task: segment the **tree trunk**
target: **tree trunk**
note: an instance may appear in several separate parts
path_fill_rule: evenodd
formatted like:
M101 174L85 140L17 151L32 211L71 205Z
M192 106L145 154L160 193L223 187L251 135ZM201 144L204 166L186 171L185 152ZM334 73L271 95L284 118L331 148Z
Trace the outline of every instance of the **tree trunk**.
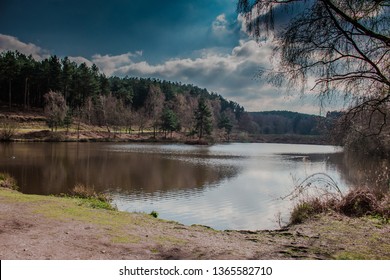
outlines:
M77 134L77 138L79 141L80 135L80 131L81 115L81 109L79 106L78 113L78 121Z
M13 107L12 106L12 81L13 80L9 79L9 108Z
M28 108L27 107L27 96L28 88L27 90L28 86L28 78L26 78L25 81L24 96L24 109Z

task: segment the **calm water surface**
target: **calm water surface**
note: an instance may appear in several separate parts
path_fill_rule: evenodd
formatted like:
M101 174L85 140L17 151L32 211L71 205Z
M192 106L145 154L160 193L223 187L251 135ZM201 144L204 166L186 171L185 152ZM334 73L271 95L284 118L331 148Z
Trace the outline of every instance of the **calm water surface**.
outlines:
M331 176L342 190L350 184L349 175L341 162L343 157L340 148L329 146L278 144L232 144L208 146L145 144L69 143L12 143L0 145L0 171L8 172L16 178L24 193L47 194L67 193L77 182L93 186L99 191L109 192L113 195L115 203L120 210L146 212L157 211L162 219L175 220L186 225L197 224L207 225L217 229L270 229L278 227L278 217L287 222L292 201L279 199L291 192L295 183L314 173L323 172Z

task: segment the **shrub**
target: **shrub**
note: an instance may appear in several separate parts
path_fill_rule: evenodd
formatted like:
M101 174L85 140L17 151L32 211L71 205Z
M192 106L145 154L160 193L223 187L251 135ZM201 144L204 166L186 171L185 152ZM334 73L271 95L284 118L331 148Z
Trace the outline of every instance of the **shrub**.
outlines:
M383 218L387 221L390 216L390 193L388 189L372 188L353 188L348 193L343 194L333 179L327 175L322 173L317 173L311 175L295 186L294 190L284 198L299 199L299 203L293 208L290 218L290 224L296 224L301 223L307 219L317 214L329 211L334 211L352 217L361 217L367 215L373 215Z
M298 224L308 219L316 214L332 211L351 217L361 217L367 215L371 215L383 218L387 221L390 217L390 193L388 192L384 193L367 188L357 188L349 191L346 195L338 197L332 196L327 196L320 198L312 198L303 200L294 207L290 217L290 224Z
M375 195L373 191L368 189L356 189L352 190L343 197L339 203L338 207L340 212L348 216L353 216L360 217L369 214L374 214L378 212L379 208L378 199Z
M8 120L4 120L6 121L2 121L0 131L0 141L5 141L3 142L10 141L11 141L14 136L15 136L16 128L17 127L15 122Z
M153 211L150 212L152 213L148 214L155 218L158 218L158 214L159 216L158 212L157 212L153 210Z
M111 205L112 200L110 196L104 193L97 193L94 188L94 187L87 186L82 184L76 184L72 190L70 191L70 195L73 197L80 198L84 200L82 204L87 204L89 207L96 208L111 210L116 210L116 208L115 207Z
M15 179L7 173L0 173L0 187L5 188L16 190L18 190L19 186L18 188L17 183Z
M301 223L317 214L324 213L331 210L335 209L338 202L334 196L324 196L320 197L316 197L308 199L303 200L295 206L291 213L290 220L290 224L297 224Z

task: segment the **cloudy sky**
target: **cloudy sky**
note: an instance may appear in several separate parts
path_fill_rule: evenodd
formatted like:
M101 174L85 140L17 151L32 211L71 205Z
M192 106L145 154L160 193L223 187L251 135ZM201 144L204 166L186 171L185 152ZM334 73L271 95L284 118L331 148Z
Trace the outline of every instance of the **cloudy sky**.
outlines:
M38 60L54 54L61 57L67 56L77 62L95 63L105 75L151 77L192 84L220 94L227 99L235 101L244 106L247 111L286 110L320 114L319 102L310 93L304 99L298 94L288 94L282 89L276 88L255 77L260 68L270 68L271 43L263 42L260 46L245 31L242 18L236 13L236 0L89 0L37 0L0 0L0 51L9 50L18 50L27 54L32 54Z

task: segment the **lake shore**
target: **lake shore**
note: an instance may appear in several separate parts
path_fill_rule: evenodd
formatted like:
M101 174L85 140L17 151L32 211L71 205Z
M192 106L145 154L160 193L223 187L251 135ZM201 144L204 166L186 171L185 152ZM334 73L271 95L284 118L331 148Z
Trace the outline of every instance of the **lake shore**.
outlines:
M334 213L319 215L301 224L278 230L266 231L219 231L200 225L186 226L175 222L158 219L146 214L95 209L90 207L81 199L23 194L13 190L0 188L0 195L0 259L127 259L131 260L142 259L255 259L390 259L390 225L375 218L368 217L360 218L350 218Z
M88 125L74 120L72 125L67 129L62 127L55 131L51 131L47 126L45 117L42 110L32 109L25 111L18 109L10 110L2 107L0 110L0 121L7 121L12 123L14 127L14 131L10 141L19 142L123 142L174 143L197 144L208 144L226 142L255 143L272 143L305 144L332 145L331 141L325 136L319 135L276 134L249 134L245 132L233 132L228 140L226 135L221 131L214 133L213 137L209 137L201 140L192 136L188 136L186 132L175 132L165 137L164 133L159 133L154 137L153 132L146 130L141 132L133 128L132 133L125 132L123 128L115 130L111 127L109 132L106 127Z

